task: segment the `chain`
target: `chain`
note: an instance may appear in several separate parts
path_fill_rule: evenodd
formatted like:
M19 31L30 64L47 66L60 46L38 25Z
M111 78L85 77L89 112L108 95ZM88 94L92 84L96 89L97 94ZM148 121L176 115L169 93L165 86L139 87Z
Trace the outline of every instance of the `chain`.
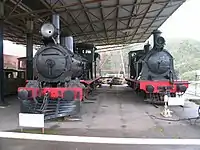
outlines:
M45 108L46 103L47 104L49 96L49 93L47 91L44 96L42 105L41 105L40 109L42 112Z

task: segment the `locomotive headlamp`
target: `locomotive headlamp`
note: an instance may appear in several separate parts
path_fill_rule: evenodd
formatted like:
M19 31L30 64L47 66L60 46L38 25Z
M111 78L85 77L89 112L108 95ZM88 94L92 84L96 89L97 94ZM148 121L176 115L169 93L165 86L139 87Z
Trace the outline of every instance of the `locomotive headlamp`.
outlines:
M50 23L46 23L44 24L43 24L41 28L41 32L42 36L46 37L44 38L49 38L53 36L54 35L56 31L54 25Z
M156 41L156 45L163 46L165 43L165 39L163 37L159 36L156 40L155 43Z

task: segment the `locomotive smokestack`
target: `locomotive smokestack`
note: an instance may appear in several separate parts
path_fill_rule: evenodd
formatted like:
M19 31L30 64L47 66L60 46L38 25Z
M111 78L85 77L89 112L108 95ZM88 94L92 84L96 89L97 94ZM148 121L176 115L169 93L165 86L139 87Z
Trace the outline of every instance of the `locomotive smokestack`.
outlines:
M149 41L145 46L144 44L144 49L145 53L148 53L150 49L150 46Z
M155 30L151 33L153 34L153 38L154 42L153 47L154 48L158 50L162 50L163 49L165 44L165 40L161 35L162 32L158 30Z
M58 32L58 37L57 35L56 41L59 45L60 43L60 18L59 14L53 14L52 17L52 24L54 25Z
M156 41L159 36L160 38L160 36L162 32L158 30L154 30L152 33L153 35L153 39L154 45L153 43L153 47L154 49L156 45Z
M73 41L73 37L72 36L69 36L65 37L61 37L61 45L65 47L73 53L74 52L73 49L73 43L74 45Z

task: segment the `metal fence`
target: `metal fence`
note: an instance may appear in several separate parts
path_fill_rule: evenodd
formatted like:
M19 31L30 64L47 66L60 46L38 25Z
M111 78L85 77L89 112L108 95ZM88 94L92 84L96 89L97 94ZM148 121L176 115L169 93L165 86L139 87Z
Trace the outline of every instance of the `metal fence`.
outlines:
M191 94L196 96L200 96L200 81L190 81L189 87L186 92L187 94Z

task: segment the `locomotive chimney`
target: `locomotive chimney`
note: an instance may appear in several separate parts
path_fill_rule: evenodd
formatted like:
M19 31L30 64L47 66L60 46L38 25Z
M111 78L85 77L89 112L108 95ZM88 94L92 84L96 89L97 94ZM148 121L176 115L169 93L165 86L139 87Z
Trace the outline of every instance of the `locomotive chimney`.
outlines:
M144 45L144 49L145 53L148 53L150 49L150 45L148 40L148 43Z
M65 47L73 53L74 52L73 49L73 43L74 45L73 41L73 37L71 36L67 36L65 37L61 37L61 45Z
M59 14L53 14L52 17L52 24L54 25L58 32L58 37L57 35L56 41L59 45L60 43L60 18Z
M158 30L154 30L152 33L153 35L153 39L154 45L153 43L153 48L155 48L156 44L155 44L158 37L160 37L160 36L162 32Z

